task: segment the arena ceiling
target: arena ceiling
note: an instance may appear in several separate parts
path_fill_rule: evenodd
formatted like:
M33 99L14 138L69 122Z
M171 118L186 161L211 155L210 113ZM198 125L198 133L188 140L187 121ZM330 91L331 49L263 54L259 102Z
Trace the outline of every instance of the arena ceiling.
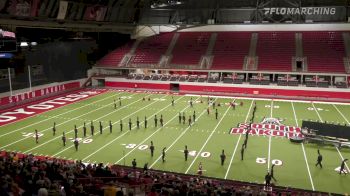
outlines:
M78 0L39 0L35 1L29 0L0 0L0 25L13 30L17 27L44 28L52 28L82 31L116 32L129 33L134 30L136 24L150 25L187 24L193 25L216 24L234 24L251 23L255 24L264 23L294 23L317 22L327 23L340 22L347 22L348 18L350 0ZM329 14L320 14L316 15L308 14L280 14L279 12L267 14L265 8L281 8L285 8L282 12L286 11L287 8L306 9L314 7L329 7L337 10ZM101 10L104 10L102 17L96 17L97 13L101 13ZM66 8L62 13L61 9L63 1ZM88 18L92 10L95 18ZM295 10L298 12L303 12L303 10ZM36 6L33 2L38 2Z

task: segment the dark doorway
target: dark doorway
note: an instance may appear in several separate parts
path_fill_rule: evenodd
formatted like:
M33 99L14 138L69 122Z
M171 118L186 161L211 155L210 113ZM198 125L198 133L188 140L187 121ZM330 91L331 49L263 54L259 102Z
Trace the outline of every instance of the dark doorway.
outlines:
M303 62L301 61L296 61L296 64L297 70L302 70L303 68Z
M179 84L177 83L171 83L170 86L170 90L173 91L179 91Z
M105 87L105 79L97 79L98 85L98 87Z

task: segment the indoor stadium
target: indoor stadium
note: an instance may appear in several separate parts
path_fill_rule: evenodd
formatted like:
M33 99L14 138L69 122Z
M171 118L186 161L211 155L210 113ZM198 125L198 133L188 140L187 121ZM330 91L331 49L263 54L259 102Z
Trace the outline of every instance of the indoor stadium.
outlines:
M134 196L236 196L280 195L284 196L313 195L348 195L350 191L350 85L350 1L345 0L0 0L0 196L50 196Z

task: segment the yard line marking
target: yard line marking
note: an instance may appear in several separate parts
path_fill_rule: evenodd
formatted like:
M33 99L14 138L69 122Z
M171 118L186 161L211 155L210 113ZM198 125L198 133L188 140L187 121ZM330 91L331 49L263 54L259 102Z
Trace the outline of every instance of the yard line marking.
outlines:
M241 134L242 135L241 133L236 144L235 148L231 157L230 164L229 162L228 168L227 170L224 178L227 179L228 174L230 170L234 157L239 143L241 138ZM247 121L249 116L254 100L252 100L247 114L245 120L245 124Z
M338 147L335 148L337 149L339 156L340 154L340 156L343 162L344 158L338 148ZM345 165L348 171L350 171L348 166L346 162L345 161Z
M6 133L1 135L0 134L0 138L7 135L12 133L17 132L24 129L37 124L43 122L47 121L48 120L52 118L46 118L46 119L39 121L36 122L31 124L17 129ZM109 98L115 96L115 94L111 96L109 96L107 97L93 102L89 104L84 105L71 110L66 111L68 112L61 113L54 116L60 116L64 114L69 113L71 112L87 106L92 104ZM61 124L57 124L56 126L58 126L65 123L59 123ZM45 116L45 114L46 112L44 112L42 116L46 117ZM67 105L62 107L62 108L67 106L72 104L68 104ZM31 117L35 117L38 115L33 115L35 116L29 116ZM85 100L80 100L82 101L87 100L89 99L83 99ZM93 97L89 97L91 98L95 97L94 95ZM53 110L51 110L47 111L48 112ZM99 95L103 95L103 92L102 94ZM51 129L51 126L50 128L47 129ZM53 115L52 119L54 117ZM40 115L39 113L38 116ZM19 122L21 121L16 121ZM75 103L71 103L73 104ZM59 109L58 107L57 109Z
M322 123L323 123L323 121L318 111L313 102L311 102L313 107L317 114Z
M187 130L191 128L192 127L188 127L175 139L177 140L173 140L175 141L168 147L167 148L165 151L166 152L182 137L187 131ZM159 156L150 166L149 168L151 168L160 160L161 156ZM199 114L198 119L200 119L200 118L204 113L205 115L206 110L205 108L200 115Z
M94 119L95 121L100 119L111 114L124 108L129 105L131 105L141 100L139 100L139 99L127 105L121 107L116 110L113 110L113 111L106 114L96 119ZM52 141L58 138L61 138L61 136L58 136L54 138L45 142L44 143L37 146L33 148L26 151L24 152L26 153L31 151L35 149ZM66 135L74 131L75 130L71 130L67 132L66 131ZM76 128L78 129L82 127L84 126L82 125L78 127ZM96 110L92 110L91 112L98 110L97 108ZM89 111L88 113L90 113ZM87 114L86 112L85 114Z
M155 102L153 102L141 108L140 108L132 113L127 115L128 116L123 116L125 117L121 119L124 120L129 117L138 112L154 104L155 103L157 103L157 101ZM72 145L54 154L53 156L55 156L61 153L74 146L75 145ZM127 130L126 132L116 138L119 138L123 136L129 132ZM104 126L106 127L101 130L103 130L109 128L109 126ZM117 123L119 122L117 121L115 121L115 122L111 124L113 125ZM91 135L85 138L86 139L87 139L93 136L91 136ZM153 115L148 118L149 119L153 117ZM166 94L165 96L161 97L163 98L167 96ZM133 129L137 126L135 126L131 129ZM93 153L89 155L89 156L93 155ZM82 159L84 160L87 158ZM142 120L141 124L143 122Z
M81 160L85 160L95 154L109 145L115 141L122 137L126 134L128 133L128 131L126 132L114 139L98 149L94 152L89 155L83 159ZM147 118L148 120L154 117L152 116L156 114L157 114L163 110L169 107L170 106L172 105L170 104L168 105L161 110L160 110L156 112L149 116L151 117ZM179 102L177 101L181 99L184 97L181 97L174 102ZM134 148L136 148L141 145L139 143L139 145ZM135 126L131 129L133 129L137 126ZM162 129L162 127L161 127L158 129ZM143 120L141 123L144 122ZM166 122L165 125L167 124Z
M273 110L274 104L274 100L271 100L271 105L270 116L272 119L273 115Z
M332 104L334 108L338 111L347 123L350 124L348 120L338 108L333 104Z
M306 156L305 148L304 147L303 143L301 143L302 148L303 152L304 158L306 165L309 177L313 192L314 191L315 191L314 185L310 170L308 160ZM299 127L296 114L295 109L293 102L291 102L292 107L294 115L295 120L297 127Z
M185 173L186 175L198 157L202 152L204 148L215 132L216 130L219 126L221 122L224 118L227 113L230 109L230 107L227 107L227 109L223 116L221 117L220 121L219 121L214 129L205 142L197 154L188 168Z
M113 164L117 164L118 163L126 157L136 149L144 143L155 134L161 130L163 128L161 127L159 128L149 136L145 139L132 149L116 162ZM177 114L166 123L163 125L166 125L172 121L179 116ZM185 111L186 109L190 107L191 106L186 106L181 112ZM171 106L171 105L170 103L167 107ZM199 99L198 97L195 101ZM162 110L165 109L164 107Z
M341 112L334 104L332 104L336 109L342 116L347 123L349 124L349 121L348 120ZM337 150L342 160L344 160L344 159L338 147L336 147ZM348 166L345 162L345 166L346 166L348 171L350 171Z
M268 150L268 154L267 169L269 172L270 168L270 162L271 156L270 158L271 154L271 136L272 138L271 133L269 137ZM271 104L270 115L271 119L273 116L273 109L274 105L273 102L274 104L273 100L271 100Z
M338 153L343 161L344 159L338 148L338 147L335 147L337 149ZM346 166L349 172L350 171L348 165L345 163ZM318 114L319 117L322 123L324 121L321 119L320 115ZM345 120L347 120L344 118ZM317 110L316 110L317 111ZM318 113L318 112L317 113Z
M75 120L80 117L91 113L99 110L110 105L111 104L108 104L103 107L95 109L83 114L70 119L61 123L56 125L56 126L67 123L68 122ZM23 138L6 145L1 148L4 148L8 146L10 146L24 140L32 137L33 136L28 136ZM42 133L52 128L50 128L50 127L48 128L43 130L38 133ZM122 107L115 111L119 111L118 110L123 108L124 106ZM72 131L66 132L69 133L74 130L70 130ZM83 127L81 126L77 127L79 128ZM59 138L57 137L53 139ZM44 144L47 144L45 143L47 142L43 143ZM42 144L40 145L39 146L43 145ZM53 140L48 140L51 141ZM29 151L24 151L27 152Z

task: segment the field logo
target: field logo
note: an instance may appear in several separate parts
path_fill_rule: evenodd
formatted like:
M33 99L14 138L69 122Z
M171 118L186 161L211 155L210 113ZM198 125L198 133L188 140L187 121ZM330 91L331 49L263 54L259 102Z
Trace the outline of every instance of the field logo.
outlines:
M288 126L284 125L281 123L282 119L272 118L264 118L261 123L251 123L253 124L245 123L239 123L237 127L238 128L231 128L230 133L231 134L245 134L249 129L249 134L251 135L266 136L285 137L289 139L290 138L299 137L297 138L302 138L304 137L301 132L301 128L292 126Z

